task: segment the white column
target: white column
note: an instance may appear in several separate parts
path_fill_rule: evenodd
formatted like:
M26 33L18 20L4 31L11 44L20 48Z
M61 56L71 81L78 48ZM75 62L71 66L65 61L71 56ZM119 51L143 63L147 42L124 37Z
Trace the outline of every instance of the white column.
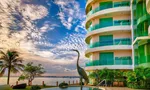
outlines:
M146 0L146 5L147 11L150 15L150 0Z
M133 44L134 38L134 19L133 10L132 6L133 8L132 0L131 1L131 5L130 3L131 7L130 5L131 13L131 28L132 38L132 42ZM134 71L134 65L135 67L134 62L135 64L134 59L134 45L132 44L132 68Z

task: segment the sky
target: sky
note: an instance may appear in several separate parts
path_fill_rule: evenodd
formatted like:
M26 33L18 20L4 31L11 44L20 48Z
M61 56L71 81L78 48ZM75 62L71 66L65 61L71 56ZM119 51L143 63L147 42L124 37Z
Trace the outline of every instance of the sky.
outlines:
M84 68L85 64L88 60L85 56L84 53L87 47L85 41L86 30L84 26L85 24L85 19L86 17L85 12L85 8L86 0L0 0L0 49L6 50L9 49L15 49L20 53L20 57L22 57L24 61L24 65L25 64L29 62L34 62L34 64L42 64L45 69L46 73L45 75L78 75L76 71L76 65L77 53L73 52L68 50L72 49L77 49L79 50L81 54L80 61L80 66Z

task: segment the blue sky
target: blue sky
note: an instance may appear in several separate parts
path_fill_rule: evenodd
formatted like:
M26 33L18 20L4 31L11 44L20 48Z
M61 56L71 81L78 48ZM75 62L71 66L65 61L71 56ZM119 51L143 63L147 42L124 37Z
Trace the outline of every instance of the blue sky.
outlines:
M75 66L77 56L75 52L67 51L70 49L77 49L79 50L81 54L81 59L80 64L83 68L88 59L84 57L84 53L87 46L86 45L84 41L86 33L85 26L84 28L85 18L85 5L86 1L84 0L0 0L0 11L3 13L0 13L0 27L1 25L0 34L0 41L1 43L0 48L1 48L5 50L9 49L14 48L20 52L20 56L24 58L24 63L31 62L31 61L35 63L35 64L39 64L39 63L43 65L48 75L49 74L59 74L57 73L65 74L76 73L76 64Z

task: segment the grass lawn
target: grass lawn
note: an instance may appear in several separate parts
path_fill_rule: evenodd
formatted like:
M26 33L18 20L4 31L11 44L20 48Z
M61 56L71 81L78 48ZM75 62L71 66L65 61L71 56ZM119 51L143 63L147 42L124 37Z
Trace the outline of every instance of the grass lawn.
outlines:
M27 86L27 88L25 89L11 89L14 90L30 90L30 87L32 86ZM54 86L47 86L45 87L41 86L41 88L47 88L56 87Z

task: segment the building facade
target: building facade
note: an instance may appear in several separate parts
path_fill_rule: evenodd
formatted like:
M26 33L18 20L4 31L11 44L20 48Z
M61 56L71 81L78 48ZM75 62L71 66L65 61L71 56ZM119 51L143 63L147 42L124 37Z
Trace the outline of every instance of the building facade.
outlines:
M85 53L86 57L90 58L90 60L87 64L86 62L86 68L84 68L88 71L99 69L107 68L110 69L132 69L132 48L131 43L132 45L132 41L131 36L132 38L131 31L131 17L130 0L88 0L86 6L86 12L87 16L86 21L86 26L85 24L88 33L85 40L89 47Z
M85 41L88 45L88 49L85 52L85 56L89 58L90 60L86 64L86 65L85 69L90 72L97 69L101 69L106 68L111 69L132 70L136 66L150 66L150 27L150 18L149 20L150 14L150 0L87 0L86 7L86 16L87 14L85 26L87 30L87 34L85 40Z
M132 25L133 36L132 34L133 40L133 44L132 42L133 48L133 53L134 57L133 59L134 63L133 63L135 67L138 66L150 67L150 27L149 29L150 25L150 0L132 0L131 2L132 12L131 10L132 15L132 19L131 17L132 22L131 27Z

